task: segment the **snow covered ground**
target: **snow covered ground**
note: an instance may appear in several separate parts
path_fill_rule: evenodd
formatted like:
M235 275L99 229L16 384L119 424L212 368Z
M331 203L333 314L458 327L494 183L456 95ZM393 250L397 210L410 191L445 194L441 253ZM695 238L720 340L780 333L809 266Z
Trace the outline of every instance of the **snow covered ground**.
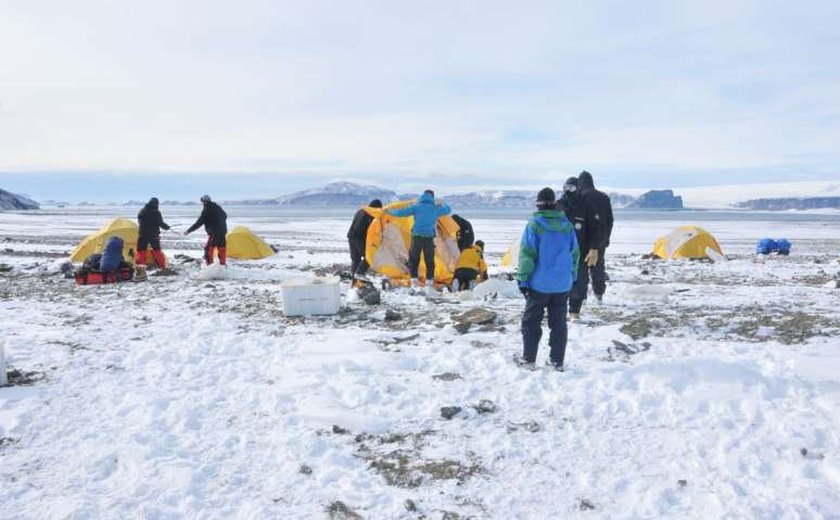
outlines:
M700 214L620 214L608 262L611 279L606 305L584 307L585 321L571 324L567 372L523 371L509 361L521 347L518 323L524 303L512 283L499 275L473 298L432 303L401 289L384 293L382 306L348 303L337 317L284 318L280 282L289 277L333 273L348 265L344 236L350 215L310 216L230 208L231 225L247 225L282 249L278 255L259 262L233 262L225 280L205 280L198 259L202 235L165 234L164 247L178 270L177 276L151 276L147 283L78 287L57 273L60 264L78 240L121 210L111 209L0 214L0 263L13 269L0 275L0 337L5 339L13 386L0 388L0 518L662 518L838 518L840 509L840 289L829 287L839 272L840 218L815 216L783 220L758 214L737 220ZM716 234L732 260L719 264L660 262L642 259L657 236L680 224L694 221ZM475 218L476 235L487 242L491 272L497 273L502 253L522 230L521 218ZM791 238L795 251L790 257L752 258L755 241L763 236ZM478 306L498 313L495 322L459 333L450 316ZM196 208L163 209L168 221L181 231L192 222ZM462 409L448 420L441 416L442 406Z

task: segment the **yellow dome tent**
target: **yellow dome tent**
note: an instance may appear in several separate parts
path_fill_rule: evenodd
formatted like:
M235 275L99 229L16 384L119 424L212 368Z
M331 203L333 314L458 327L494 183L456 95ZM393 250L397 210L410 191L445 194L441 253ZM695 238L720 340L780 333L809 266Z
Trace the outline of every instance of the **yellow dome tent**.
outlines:
M415 200L406 200L391 203L382 208L363 207L365 211L372 216L373 220L368 230L365 257L372 270L391 279L396 284L407 284L410 279L408 268L408 254L411 241L411 230L413 223L413 217L395 217L387 214L384 210L401 208L413 204ZM449 216L442 216L437 219L435 241L435 268L434 279L436 284L448 285L451 283L460 253L457 243L458 224ZM419 272L425 274L425 263L421 256Z
M708 258L719 255L724 256L721 248L714 236L707 231L697 226L680 226L670 233L660 238L655 242L653 254L662 259L699 259Z
M254 234L250 229L244 226L237 226L226 235L227 247L227 255L229 258L242 259L261 259L275 254L274 250L262 239Z
M123 256L126 262L135 263L135 253L139 232L138 226L134 221L123 218L115 218L94 233L83 239L71 254L71 262L83 262L89 255L102 253L109 238L113 236L119 236L124 241ZM155 265L154 259L151 254L151 248L147 248L146 265Z
M82 240L71 254L71 261L76 262L82 262L89 256L93 254L102 253L108 239L113 236L119 236L124 242L123 256L128 262L134 262L133 253L136 247L139 231L137 224L134 221L122 218L118 218L112 220L107 224L94 233Z

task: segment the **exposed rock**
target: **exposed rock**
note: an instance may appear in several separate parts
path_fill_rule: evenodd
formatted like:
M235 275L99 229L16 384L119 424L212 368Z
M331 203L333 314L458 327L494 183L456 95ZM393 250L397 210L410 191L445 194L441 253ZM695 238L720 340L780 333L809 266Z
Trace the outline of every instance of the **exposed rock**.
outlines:
M581 499L578 508L582 511L590 510L594 510L595 509L595 505L588 499Z
M341 435L349 434L351 432L349 430L334 424L332 427L332 433L336 434Z
M404 502L404 506L407 512L415 512L418 510L414 501L410 499L406 499Z
M677 483L680 487L684 488L688 486L688 481L684 479L681 479L677 481Z
M436 380L444 381L449 382L462 379L462 377L460 374L451 372L444 372L444 373L433 375L432 378Z
M477 404L471 406L480 414L487 414L494 413L498 411L498 405L491 401L486 399L482 399Z
M305 475L311 475L313 471L312 468L305 464L301 464L298 471L302 474Z
M399 313L393 310L389 309L387 309L385 313L384 320L389 322L398 321L402 320L403 316Z
M460 324L481 325L491 324L497 318L497 313L493 311L479 307L477 307L460 314L455 314L451 316L452 320Z
M327 515L330 520L363 520L363 517L348 507L347 505L340 501L333 501L327 508Z
M462 411L462 408L457 406L448 406L444 407L441 407L440 410L441 417L447 420L451 420L451 419Z

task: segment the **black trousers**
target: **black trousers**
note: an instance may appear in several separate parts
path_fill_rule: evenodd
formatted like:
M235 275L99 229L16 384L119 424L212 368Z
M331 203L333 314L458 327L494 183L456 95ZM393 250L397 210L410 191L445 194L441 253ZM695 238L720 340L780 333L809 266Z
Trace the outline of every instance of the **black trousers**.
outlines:
M455 278L458 282L458 291L468 290L470 282L477 279L478 275L479 274L477 270L470 268L457 268L454 273Z
M433 237L426 237L412 236L411 245L409 255L409 270L412 279L418 279L419 262L422 254L425 263L426 273L426 280L434 280L434 251L435 249Z
M363 275L368 271L369 265L365 259L365 242L356 240L349 238L349 248L351 260L351 274L356 275L356 274Z
M160 239L159 237L153 237L149 238L147 237L139 236L138 238L137 247L138 251L145 251L150 245L153 251L161 250Z
M523 356L527 362L535 362L539 345L542 335L542 322L546 309L548 310L548 323L550 331L549 343L550 347L550 358L552 362L562 365L564 363L567 341L567 328L566 317L568 293L542 293L532 290L527 299L521 323L521 327L523 338Z
M597 264L593 267L589 269L593 291L595 295L603 295L606 290L606 282L608 278L605 269L605 249L598 249L599 255Z
M574 313L580 313L583 303L587 298L588 284L591 282L594 294L601 295L605 294L607 277L605 269L604 249L598 249L599 255L598 261L594 267L587 267L584 260L585 253L582 252L578 273L578 279L573 286L569 298L569 312Z

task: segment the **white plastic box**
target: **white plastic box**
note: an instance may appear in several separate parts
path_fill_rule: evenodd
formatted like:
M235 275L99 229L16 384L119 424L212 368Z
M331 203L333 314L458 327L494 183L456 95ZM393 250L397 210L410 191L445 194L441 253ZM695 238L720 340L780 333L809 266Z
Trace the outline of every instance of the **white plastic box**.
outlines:
M334 315L340 310L340 292L339 277L322 277L320 278L300 278L288 280L282 283L283 307L284 316L321 315Z

